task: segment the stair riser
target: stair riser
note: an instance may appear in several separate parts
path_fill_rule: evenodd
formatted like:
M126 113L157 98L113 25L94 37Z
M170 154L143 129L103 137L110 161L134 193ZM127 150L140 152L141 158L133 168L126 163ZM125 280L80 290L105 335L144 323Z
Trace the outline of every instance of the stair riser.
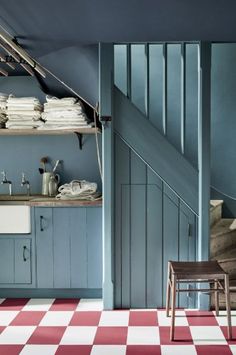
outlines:
M221 219L222 215L222 204L219 205L213 208L211 208L210 215L210 226L213 226L215 224Z
M222 254L226 255L228 251L230 258L232 255L232 249L236 249L236 233L235 231L219 236L220 237L211 238L210 241L210 252L211 258L215 258L215 257L220 255ZM224 258L227 258L227 256L224 256Z

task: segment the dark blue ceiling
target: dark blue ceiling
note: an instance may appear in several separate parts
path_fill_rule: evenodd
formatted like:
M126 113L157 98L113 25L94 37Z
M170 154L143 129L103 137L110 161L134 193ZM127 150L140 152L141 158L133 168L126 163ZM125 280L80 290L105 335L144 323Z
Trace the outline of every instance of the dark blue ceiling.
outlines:
M97 54L95 49L98 42L146 41L197 40L224 41L236 41L236 0L230 0L36 0L0 0L0 23L12 35L17 37L18 41L32 56L41 60L59 75L63 75L64 80L74 83L76 76L74 70L78 72L78 86L88 100L94 104L97 98L97 82L90 82L97 79ZM69 77L67 78L65 69L61 70L56 63L68 63L68 71ZM71 56L77 53L78 57L76 64L70 58L69 62L65 61L67 54ZM86 82L82 78L83 74L89 71L93 72ZM78 56L82 52L82 62ZM91 87L95 88L90 95ZM70 69L72 61L74 65Z
M83 43L97 43L101 41L142 41L175 40L197 40L236 41L236 23L235 19L236 9L236 0L40 0L0 0L0 10L1 22L7 27L9 31L19 36L19 40L28 44L34 52L40 56L54 50Z

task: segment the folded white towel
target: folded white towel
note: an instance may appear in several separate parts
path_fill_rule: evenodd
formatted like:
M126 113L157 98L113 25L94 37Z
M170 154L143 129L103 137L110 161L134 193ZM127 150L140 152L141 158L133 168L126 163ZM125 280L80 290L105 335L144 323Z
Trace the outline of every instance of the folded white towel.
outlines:
M37 129L44 130L57 130L64 129L62 130L71 129L88 128L90 128L93 126L91 124L71 125L54 125L46 124L46 123L44 124Z
M60 104L59 105L63 104L68 105L75 104L77 102L77 98L69 97L67 97L60 99L56 97L47 95L46 97L46 101L51 104L56 105Z
M63 185L58 188L59 193L56 197L56 198L61 199L76 199L89 200L93 200L97 199L101 197L101 195L97 190L97 184L92 182L89 182L85 180L74 180L69 183Z

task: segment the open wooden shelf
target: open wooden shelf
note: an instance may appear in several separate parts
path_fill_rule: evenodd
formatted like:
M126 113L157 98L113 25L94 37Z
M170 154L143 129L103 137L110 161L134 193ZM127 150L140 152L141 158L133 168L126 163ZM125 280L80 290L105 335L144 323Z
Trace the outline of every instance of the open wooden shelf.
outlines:
M50 130L26 129L0 129L0 136L6 136L27 135L57 135L74 134L72 133L79 134L90 134L101 133L101 130L98 128L92 128L88 127L89 128L64 129Z

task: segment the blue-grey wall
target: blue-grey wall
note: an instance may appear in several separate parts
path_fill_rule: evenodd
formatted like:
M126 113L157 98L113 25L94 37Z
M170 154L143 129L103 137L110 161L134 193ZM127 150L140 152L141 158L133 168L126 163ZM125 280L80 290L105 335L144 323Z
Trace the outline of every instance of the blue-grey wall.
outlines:
M25 172L31 184L33 193L40 193L41 189L41 176L38 171L40 164L40 157L47 156L54 160L59 159L63 161L62 165L58 171L61 175L62 183L68 182L74 179L85 179L97 182L101 191L102 186L98 168L96 153L95 137L87 135L83 137L84 144L82 150L79 149L79 145L78 138L73 135L51 136L0 136L0 171L5 170L9 179L13 182L13 192L18 193L22 193L22 189L20 185L21 172ZM45 95L40 89L34 78L30 77L10 77L8 78L0 78L0 92L12 93L18 96L34 96L39 98L41 102L45 102ZM6 193L6 187L0 185L0 193Z
M235 138L236 126L236 56L236 44L212 44L212 105L211 112L212 116L211 173L211 184L224 193L236 199L236 171L235 167L236 155L236 142ZM185 156L197 168L197 88L197 44L187 44L186 49L186 147ZM168 87L167 92L167 138L178 150L180 147L180 45L172 44L167 46L168 65L167 76ZM162 130L162 112L163 108L162 97L163 74L162 67L162 45L150 45L150 120L158 129ZM135 59L132 71L132 80L137 84L132 89L132 101L140 110L144 112L145 78L145 54L143 45L135 45L131 53ZM126 82L125 78L126 70L125 46L118 46L115 51L116 56L115 67L115 83L126 95ZM236 201L212 190L212 198L225 199L224 210L224 216L236 216Z

